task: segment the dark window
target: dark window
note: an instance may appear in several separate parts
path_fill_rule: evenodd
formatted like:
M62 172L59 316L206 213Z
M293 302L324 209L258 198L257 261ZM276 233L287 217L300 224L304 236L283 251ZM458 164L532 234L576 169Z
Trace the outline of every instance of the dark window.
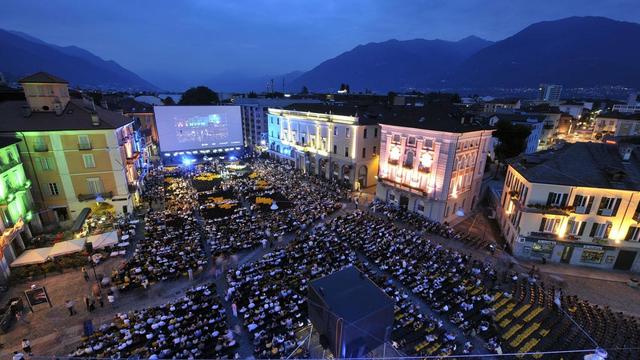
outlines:
M363 138L366 139L367 137L367 129L365 128L363 132Z
M363 147L362 150L362 158L365 158L366 156L366 148Z
M343 156L348 157L349 155L349 150L348 152L349 148L347 147L345 147L345 155Z
M378 136L378 129L376 128L374 128L374 138Z
M336 154L337 154L337 147L335 144L333 147L333 153Z

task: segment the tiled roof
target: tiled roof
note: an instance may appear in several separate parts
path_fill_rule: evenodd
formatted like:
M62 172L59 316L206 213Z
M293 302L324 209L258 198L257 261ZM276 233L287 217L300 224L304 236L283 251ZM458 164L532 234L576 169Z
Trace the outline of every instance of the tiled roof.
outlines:
M17 81L22 84L27 83L61 83L68 84L68 81L65 80L45 72L37 72L37 73L27 76Z
M633 151L629 161L623 161L616 144L584 142L570 144L566 144L559 149L542 151L537 153L518 156L510 161L510 165L514 168L530 182L537 183L628 190L640 191L640 164L639 147Z
M28 107L27 101L8 101L0 102L0 132L33 131L89 130L104 129L115 129L123 126L133 121L125 117L120 113L106 110L98 106L95 107L95 112L98 116L100 120L100 124L96 126L92 124L92 114L94 111L86 106L82 100L76 99L71 99L60 116L53 112L32 112L29 116L25 117L23 108Z

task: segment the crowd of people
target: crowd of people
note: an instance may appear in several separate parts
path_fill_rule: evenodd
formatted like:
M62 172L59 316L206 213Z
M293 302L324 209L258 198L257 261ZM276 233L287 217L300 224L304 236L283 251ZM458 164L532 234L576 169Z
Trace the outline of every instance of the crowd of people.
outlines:
M319 220L341 208L341 201L347 197L347 189L337 184L320 181L316 178L295 172L285 165L265 160L255 160L250 164L251 172L250 176L238 176L228 177L215 186L215 190L232 191L245 206L234 209L230 215L222 217L206 219L205 227L208 237L213 256L234 253L259 246L271 245L287 233L299 232ZM202 171L220 170L218 166L212 165ZM261 206L256 199L264 199L268 201L267 206ZM276 208L272 209L270 205L276 203Z
M190 172L175 171L169 176L158 171L151 173L145 196L152 206L145 218L145 239L140 242L132 258L113 274L114 281L124 289L173 278L203 269L207 263L203 246L205 238L214 257L228 256L258 246L271 247L285 236L294 237L285 247L276 247L258 260L229 268L224 277L228 287L224 301L231 303L232 314L226 314L216 297L214 285L196 288L177 301L163 306L118 315L78 348L75 356L140 356L154 358L221 358L234 356L237 343L225 320L226 316L238 317L248 333L256 358L309 357L299 332L310 324L307 313L307 289L311 281L352 265L360 269L395 301L395 320L391 336L392 344L399 354L415 356L438 356L546 349L553 341L539 342L545 336L577 333L573 323L563 320L549 295L537 295L535 290L522 290L542 286L534 281L525 281L515 272L500 274L493 264L475 259L461 251L448 248L428 238L434 234L452 240L464 236L450 227L376 201L366 210L350 211L325 222L316 223L342 207L349 194L341 185L302 174L276 162L256 158L250 165L250 174L225 176L208 190L229 192L242 204L225 216L200 219L196 210L202 205L189 179L200 172L225 172L224 167L217 161ZM601 338L613 336L612 326L595 324L607 313L574 298L568 298L563 310L577 314L579 321L602 333ZM611 340L610 344L637 344L638 323L618 314L618 328L626 329L625 340ZM259 207L255 198L276 198L276 193L286 197L287 206ZM428 309L420 308L415 299L427 305ZM529 322L534 330L526 330ZM473 348L482 343L483 349Z
M117 314L109 323L104 324L81 344L70 356L93 358L107 358L184 359L206 358L213 359L236 358L237 341L226 320L225 310L216 294L216 286L212 284L197 287L188 291L181 298L161 306L147 308L140 310Z
M119 269L114 269L112 276L112 281L120 286L120 290L126 290L141 286L145 287L154 282L170 279L174 279L180 276L190 276L206 267L207 261L203 244L203 232L197 221L195 211L197 203L195 196L195 191L188 181L187 177L176 176L184 174L171 174L174 176L166 176L161 172L154 172L149 177L145 194L153 201L161 203L160 209L154 209L153 205L145 215L145 237L139 241L131 258L123 263Z
M306 232L294 240L286 247L269 253L259 260L242 266L236 270L227 272L227 280L230 287L226 297L238 308L238 313L249 332L254 346L254 353L257 358L281 358L289 356L299 344L295 333L308 324L306 297L309 281L332 273L355 261L355 253L349 251L348 247L327 230L319 230L312 233ZM302 357L302 353L295 356Z

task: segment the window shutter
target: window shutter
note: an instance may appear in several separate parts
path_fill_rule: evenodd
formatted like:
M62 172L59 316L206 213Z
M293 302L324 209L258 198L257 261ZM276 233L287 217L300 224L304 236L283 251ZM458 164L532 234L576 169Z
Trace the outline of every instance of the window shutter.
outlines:
M568 195L569 194L565 193L563 194L562 195L562 199L560 205L561 207L565 207L567 203Z
M548 195L548 197L546 205L549 206L552 204L553 200L555 194L552 192L551 191Z
M628 230L624 239L624 240L628 241L631 240L635 228L632 226L630 226Z
M579 205L582 201L582 197L581 195L577 195L574 197L573 206L575 208L579 206Z
M582 236L586 227L586 221L582 222L581 222L579 230L577 235L580 236Z
M589 237L594 237L595 235L599 224L594 222L592 225Z
M593 196L589 196L588 198L588 202L585 214L589 214L592 208L592 207L594 200L595 197Z
M541 221L539 231L542 232L543 232L545 227L546 221L547 219L543 217Z
M615 204L613 209L612 216L616 216L616 215L621 204L621 198L617 198L615 201Z
M603 238L608 238L609 236L610 231L612 227L612 223L611 222L607 222L605 232Z

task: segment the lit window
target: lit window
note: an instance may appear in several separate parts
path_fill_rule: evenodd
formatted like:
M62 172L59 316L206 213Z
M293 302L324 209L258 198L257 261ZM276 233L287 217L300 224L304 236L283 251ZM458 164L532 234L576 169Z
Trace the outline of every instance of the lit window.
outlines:
M84 163L84 167L87 168L95 168L95 160L93 154L83 154L82 157Z

